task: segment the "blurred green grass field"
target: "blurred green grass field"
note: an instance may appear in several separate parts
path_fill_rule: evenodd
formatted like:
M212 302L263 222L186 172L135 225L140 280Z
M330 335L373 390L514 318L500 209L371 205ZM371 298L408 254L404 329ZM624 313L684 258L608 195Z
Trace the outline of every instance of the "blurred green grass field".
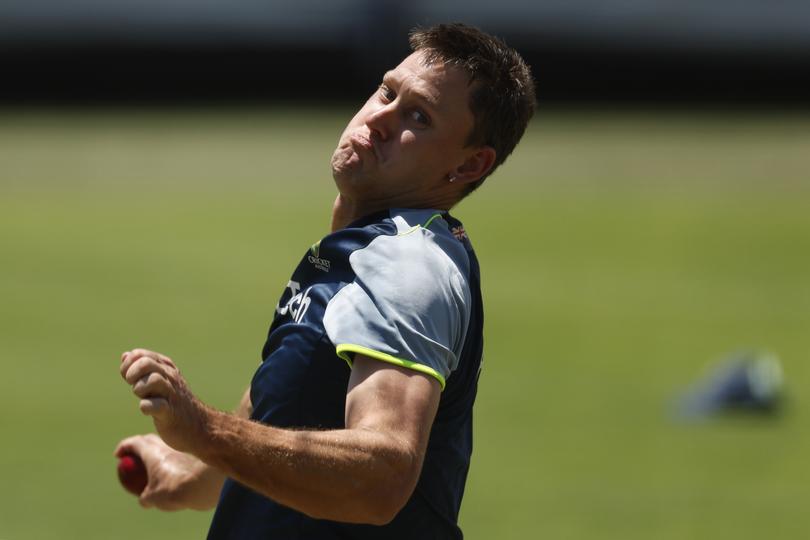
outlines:
M810 434L806 395L810 378L810 117L760 114L588 113L539 113L519 150L483 189L453 212L465 222L481 260L487 309L485 363L476 410L476 446L461 519L468 539L800 539L810 530ZM210 513L144 511L116 482L112 451L119 438L152 429L117 373L120 351L140 345L165 352L178 362L197 394L215 407L233 408L251 376L278 296L302 253L327 231L334 196L327 160L350 109L260 109L254 110L0 111L0 475L0 539L187 539L204 537ZM726 417L695 425L673 423L667 408L679 391L702 374L709 362L740 348L767 349L782 357L788 386L787 408L779 418Z

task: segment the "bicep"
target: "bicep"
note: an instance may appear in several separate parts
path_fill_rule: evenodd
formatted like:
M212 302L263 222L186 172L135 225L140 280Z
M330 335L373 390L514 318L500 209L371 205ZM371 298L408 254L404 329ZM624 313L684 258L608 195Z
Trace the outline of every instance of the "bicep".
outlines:
M346 429L368 429L392 438L396 443L418 456L419 469L426 449L430 432L438 407L442 387L435 378L416 371L390 364L358 354L354 358L347 394L345 417Z

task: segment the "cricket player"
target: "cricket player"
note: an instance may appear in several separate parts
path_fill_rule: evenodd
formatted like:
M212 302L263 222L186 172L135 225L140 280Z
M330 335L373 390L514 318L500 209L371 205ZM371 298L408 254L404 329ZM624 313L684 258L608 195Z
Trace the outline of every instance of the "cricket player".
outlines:
M482 359L483 311L478 263L463 224L448 212L487 178L515 148L533 114L535 101L532 76L520 56L498 39L463 24L446 24L411 33L412 53L382 78L381 84L343 131L330 162L338 192L332 211L331 233L307 250L281 294L262 354L262 360L238 409L233 415L210 408L194 395L171 358L142 348L122 354L120 373L140 400L140 411L153 419L158 435L135 436L121 441L115 453L137 453L146 465L150 482L139 498L142 505L166 510L216 507L209 539L394 539L463 538L457 521L472 451L472 411Z

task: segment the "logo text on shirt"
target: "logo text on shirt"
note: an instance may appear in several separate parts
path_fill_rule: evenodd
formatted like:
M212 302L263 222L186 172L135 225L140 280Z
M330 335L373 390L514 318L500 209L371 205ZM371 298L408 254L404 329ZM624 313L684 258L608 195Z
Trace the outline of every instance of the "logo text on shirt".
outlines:
M331 262L327 259L320 257L320 241L311 246L310 253L307 258L310 263L320 270L325 272L329 272L331 266Z
M331 264L329 260L311 255L308 256L308 261L313 264L317 268L325 272L329 272Z
M286 315L288 312L292 318L296 323L300 323L309 307L311 300L309 294L311 287L300 293L300 283L290 280L287 286L290 290L292 295L284 307L277 306L276 311L281 316Z

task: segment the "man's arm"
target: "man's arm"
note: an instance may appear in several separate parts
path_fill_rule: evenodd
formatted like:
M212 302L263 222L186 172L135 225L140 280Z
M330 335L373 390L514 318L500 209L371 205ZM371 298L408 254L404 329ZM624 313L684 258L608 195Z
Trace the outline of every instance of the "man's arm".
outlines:
M141 412L152 416L158 431L166 442L177 449L194 454L202 461L269 498L316 518L359 523L383 524L392 520L412 494L420 473L432 424L438 407L440 388L438 381L425 375L358 355L355 359L347 392L345 429L326 431L280 429L242 419L211 409L194 397L173 362L165 356L149 351L137 350L127 354L120 371L141 401Z
M184 509L207 510L215 507L225 478L225 474L203 462L193 455L177 451L169 446L158 435L148 434L129 437L120 442L113 453L118 457L131 452L140 456L147 470L148 484L139 497L139 503L146 508L154 507L169 511ZM252 409L249 388L242 397L234 415L246 419L250 416Z

